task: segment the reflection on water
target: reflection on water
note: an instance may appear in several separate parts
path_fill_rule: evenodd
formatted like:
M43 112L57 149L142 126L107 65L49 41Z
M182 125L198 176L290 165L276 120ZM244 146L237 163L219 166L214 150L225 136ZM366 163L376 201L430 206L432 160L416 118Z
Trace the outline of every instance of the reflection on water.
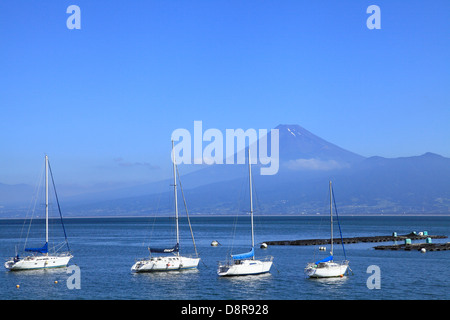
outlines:
M66 282L70 274L67 274L67 267L62 267L60 268L37 269L33 270L11 271L5 271L3 272L5 283L2 283L2 289L5 289L9 294L3 298L14 299L45 299L63 299L67 297L67 290Z
M67 268L68 267L62 267L58 268L54 268L36 269L27 270L15 271L10 271L5 274L7 274L13 276L17 276L17 278L21 278L37 276L44 277L46 276L49 277L56 275L66 274Z
M159 272L153 272L131 273L131 284L129 288L132 291L139 290L140 294L141 294L140 299L175 299L177 300L188 299L189 295L196 295L198 289L196 283L198 283L201 272L197 269L191 269L187 270L175 270ZM196 298L199 299L200 295Z
M308 277L308 280L310 280L318 283L322 285L330 285L339 286L344 284L349 280L349 276L344 276L342 277L321 278L312 278Z
M238 299L258 299L261 297L263 297L266 292L267 287L272 285L273 275L270 273L264 273L266 274L254 275L239 276L229 277L218 277L219 285L223 287L230 294L229 298Z
M254 286L260 284L264 282L267 282L267 278L271 278L273 274L269 273L263 273L265 274L253 275L234 276L230 277L220 277L220 279L226 279L227 281L231 281L231 283L245 285Z
M195 274L199 272L199 270L197 269L187 269L185 270L172 270L168 271L150 272L143 272L135 273L137 272L132 272L133 277L137 278L138 277L143 277L143 279L149 278L147 279L150 280L170 280L168 281L185 278L188 275Z

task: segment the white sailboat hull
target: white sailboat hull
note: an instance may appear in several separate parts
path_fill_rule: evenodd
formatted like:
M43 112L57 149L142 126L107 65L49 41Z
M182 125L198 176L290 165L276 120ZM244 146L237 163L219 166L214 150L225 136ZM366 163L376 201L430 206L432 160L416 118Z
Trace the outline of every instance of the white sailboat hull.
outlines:
M29 256L22 258L18 260L13 258L5 263L5 268L12 271L30 270L39 269L55 268L62 267L66 267L73 255L63 255L59 256L45 255L40 256Z
M151 257L147 259L143 259L137 260L135 264L131 267L131 271L136 273L143 272L158 272L173 271L191 269L197 269L200 259L199 257L187 257L179 255L179 245L180 241L179 236L178 209L177 190L176 167L175 152L173 152L174 148L174 143L172 139L172 149L173 177L175 217L176 225L176 246L169 249L158 249L153 252L175 253L173 256L167 256ZM191 235L195 249L195 243L193 233L191 227ZM151 248L148 248L151 254ZM187 207L186 212L187 214ZM189 222L189 215L188 220Z
M234 261L228 264L219 264L219 267L217 273L220 276L235 276L254 275L268 273L272 265L273 258L271 257L265 261L259 260L252 260L250 259Z
M317 265L313 263L309 264L305 269L305 274L312 278L321 278L338 277L342 277L347 272L348 266L348 262L339 263L331 262L324 262Z
M173 271L180 270L193 269L197 268L200 260L200 258L195 258L179 256L175 256L171 257L162 256L160 257L153 257L149 259L143 259L138 261L132 266L131 271L136 272L150 272Z
M273 262L273 257L269 256L260 260L256 260L254 254L255 241L254 240L253 204L252 179L251 163L250 148L248 148L248 158L249 180L250 209L251 231L251 251L244 254L233 255L232 260L225 263L219 263L217 274L222 277L229 276L240 276L251 275L264 274L269 272Z
M334 196L332 187L332 183L333 182L329 181L330 201L330 216L331 234L330 243L331 245L330 256L324 259L318 261L314 263L309 263L304 270L305 274L311 278L319 278L342 277L347 272L349 261L345 260L341 262L334 262L333 259L333 200ZM336 217L337 215L337 209L336 211ZM341 235L342 238L342 232Z
M25 248L25 251L32 252L39 252L40 254L25 256L22 259L17 256L9 259L4 265L6 269L13 271L43 269L51 268L66 267L70 260L73 256L69 252L57 254L48 254L49 232L49 228L48 224L49 220L49 194L48 189L49 183L49 160L47 155L45 155L45 245L40 248ZM59 204L57 196L56 198L59 209ZM63 219L60 211L61 220ZM55 196L56 194L56 188L55 190ZM52 177L52 182L53 180L53 174ZM67 247L69 250L68 244ZM66 241L67 243L67 236Z

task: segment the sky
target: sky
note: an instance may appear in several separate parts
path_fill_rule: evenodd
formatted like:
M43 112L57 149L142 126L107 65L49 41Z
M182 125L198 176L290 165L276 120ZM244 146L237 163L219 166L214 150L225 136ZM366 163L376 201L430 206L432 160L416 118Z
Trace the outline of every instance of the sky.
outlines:
M67 186L114 187L154 181L170 176L170 136L175 129L184 128L192 132L195 120L203 121L203 129L271 129L280 124L298 124L320 137L346 149L364 156L403 157L432 152L449 157L450 125L450 1L348 0L344 1L256 0L172 0L125 1L121 0L58 0L32 1L1 0L0 8L0 184L33 183L40 172L45 154L49 155L56 181ZM66 23L71 14L65 11L71 4L80 7L81 29L68 29ZM374 4L380 7L381 29L369 29L365 23L371 15L365 11Z

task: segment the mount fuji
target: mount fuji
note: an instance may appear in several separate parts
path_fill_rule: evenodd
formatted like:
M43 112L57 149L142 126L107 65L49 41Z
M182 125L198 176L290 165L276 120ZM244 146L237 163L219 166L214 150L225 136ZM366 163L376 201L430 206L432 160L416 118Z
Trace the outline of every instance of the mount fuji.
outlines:
M299 125L279 125L279 163L280 167L277 175L259 175L258 165L253 166L253 182L257 200L256 209L260 214L318 214L327 210L328 189L328 181L332 180L341 214L450 214L450 159L432 153L428 153L418 156L395 158L371 157L367 158L342 148L315 135ZM234 214L247 210L242 204L246 203L242 195L249 197L245 187L248 182L247 165L210 165L181 177L190 213L195 214ZM101 208L105 214L137 215L148 214L158 208L159 212L172 212L170 180L146 185L146 190L154 190L154 194L141 195L124 199L114 199L90 205L84 208L94 210Z
M279 125L279 170L276 175L260 175L258 165L254 165L253 176L256 203L255 211L260 214L326 214L328 194L328 181L332 180L340 214L450 214L450 159L433 153L428 153L418 156L394 158L372 157L367 158L342 148L317 136L298 125ZM248 194L245 187L248 183L248 164L223 165L204 165L201 169L181 176L182 184L190 214L235 214L247 210L245 205ZM65 210L65 216L115 216L139 216L154 213L163 214L172 212L172 198L171 179L133 187L67 199ZM184 165L180 165L179 170L182 175Z

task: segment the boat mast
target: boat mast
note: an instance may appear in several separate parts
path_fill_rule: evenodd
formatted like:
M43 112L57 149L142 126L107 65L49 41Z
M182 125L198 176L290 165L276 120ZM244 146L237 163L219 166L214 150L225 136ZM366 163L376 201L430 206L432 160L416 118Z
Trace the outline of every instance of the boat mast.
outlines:
M175 209L175 213L176 227L176 231L177 245L179 245L179 234L178 215L178 208L177 193L176 174L176 166L174 148L174 142L172 139L172 155L173 169L174 185L174 189ZM177 257L179 254L179 249L177 252Z
M250 205L251 223L251 228L252 244L252 248L254 248L254 234L253 215L253 208L252 189L252 178L251 163L250 150L250 146L248 150L249 166L249 185L250 201ZM253 254L253 258L254 260L254 256Z
M46 223L46 238L45 240L47 244L48 242L48 157L49 156L45 155L45 205Z
M333 223L332 206L332 183L333 182L329 181L330 195L330 211L331 229L331 249L330 254L333 255Z

